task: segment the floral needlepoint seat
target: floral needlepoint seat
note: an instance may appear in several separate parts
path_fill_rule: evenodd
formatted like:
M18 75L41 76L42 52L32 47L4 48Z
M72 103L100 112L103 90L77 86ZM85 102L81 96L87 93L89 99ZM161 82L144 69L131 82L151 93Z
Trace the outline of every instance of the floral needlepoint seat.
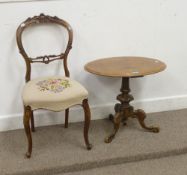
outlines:
M65 111L65 128L68 128L69 112L69 108L76 105L83 107L84 113L84 121L83 134L86 147L89 151L93 146L89 143L88 134L91 116L88 100L88 92L81 84L74 80L70 78L70 73L67 64L68 55L72 47L73 37L73 32L71 26L65 21L55 16L54 17L41 14L38 16L30 17L20 24L17 29L16 36L18 48L20 53L23 57L25 61L26 65L26 70L25 79L26 83L23 89L22 97L23 101L24 109L23 121L28 143L28 148L26 153L26 157L30 159L32 152L32 136L31 131L35 132L34 117L34 110L44 109L54 111ZM61 46L60 53L55 55L52 53L45 55L34 57L28 54L25 49L23 45L25 42L22 41L24 37L23 33L30 27L29 33L30 35L32 30L37 28L38 25L46 25L45 27L52 25L57 27L61 33L59 33L59 39L64 39ZM62 61L62 69L64 70L64 74L62 76L44 77L39 77L35 79L31 79L31 74L32 66L37 63L43 64L48 64L57 60ZM29 45L34 45L35 43L29 42ZM43 51L44 45L40 45ZM52 46L47 46L47 50ZM75 60L77 65L78 60Z
M23 98L23 102L25 106L30 106L33 110L40 109L46 109L54 111L60 111L68 108L73 105L82 104L82 101L86 98L88 98L88 93L86 89L79 83L76 81L66 77L47 77L43 78L40 78L34 79L28 82L24 87L22 96Z

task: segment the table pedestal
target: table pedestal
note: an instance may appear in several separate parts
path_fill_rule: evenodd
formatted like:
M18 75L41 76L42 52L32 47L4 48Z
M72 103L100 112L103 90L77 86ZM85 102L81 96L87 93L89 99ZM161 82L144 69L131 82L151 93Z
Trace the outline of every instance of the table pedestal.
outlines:
M148 127L144 122L144 121L146 117L146 113L142 110L141 109L135 110L134 109L130 104L130 102L134 99L132 95L130 95L129 80L131 78L125 77L122 78L122 83L120 91L122 93L117 96L117 100L121 102L115 105L115 114L114 118L112 115L109 116L111 120L113 117L114 129L114 130L110 136L105 139L106 144L107 143L110 143L114 138L119 129L120 125L121 121L122 122L125 124L126 124L126 120L130 117L135 118L137 118L142 128L143 128L151 132L157 133L159 132L159 128L157 127Z

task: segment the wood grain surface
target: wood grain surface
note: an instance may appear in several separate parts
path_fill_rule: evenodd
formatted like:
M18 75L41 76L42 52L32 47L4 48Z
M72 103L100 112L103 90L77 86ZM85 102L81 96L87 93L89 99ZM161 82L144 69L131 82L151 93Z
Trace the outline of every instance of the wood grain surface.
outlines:
M91 73L104 76L115 77L136 77L143 76L151 74L154 74L162 71L166 68L166 64L160 61L160 60L149 58L143 57L139 57L125 56L123 57L115 57L99 59L93 61L86 64L84 68L85 68L85 70Z

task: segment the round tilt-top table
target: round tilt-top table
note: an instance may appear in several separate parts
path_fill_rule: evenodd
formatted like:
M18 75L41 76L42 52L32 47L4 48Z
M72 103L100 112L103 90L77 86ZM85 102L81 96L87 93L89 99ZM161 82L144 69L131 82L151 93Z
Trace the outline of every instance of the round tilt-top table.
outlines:
M109 117L113 121L114 125L114 129L111 135L106 138L104 142L109 143L112 141L116 134L119 129L120 124L122 121L125 125L126 124L126 120L130 117L135 118L137 118L139 122L142 127L143 128L149 131L157 133L159 132L159 128L151 126L151 127L147 126L144 121L146 117L146 114L142 109L134 110L133 106L130 105L130 102L134 99L132 95L128 93L130 93L129 82L130 78L135 78L157 73L163 71L166 67L165 63L164 63L159 60L150 58L142 57L135 57L126 56L122 57L115 57L100 59L90 62L85 65L85 70L91 73L102 76L113 77L118 77L122 78L122 82L120 91L122 92L117 96L117 99L120 103L115 104L115 115L110 114Z

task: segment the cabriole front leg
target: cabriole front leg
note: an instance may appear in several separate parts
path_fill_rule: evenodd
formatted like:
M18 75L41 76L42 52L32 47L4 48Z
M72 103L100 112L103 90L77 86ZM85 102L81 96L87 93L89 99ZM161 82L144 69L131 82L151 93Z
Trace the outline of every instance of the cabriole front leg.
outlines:
M88 99L84 99L82 104L84 111L85 116L84 127L84 138L87 149L87 150L91 150L92 149L92 145L90 143L88 138L88 134L90 123L91 115L89 106L88 101Z

